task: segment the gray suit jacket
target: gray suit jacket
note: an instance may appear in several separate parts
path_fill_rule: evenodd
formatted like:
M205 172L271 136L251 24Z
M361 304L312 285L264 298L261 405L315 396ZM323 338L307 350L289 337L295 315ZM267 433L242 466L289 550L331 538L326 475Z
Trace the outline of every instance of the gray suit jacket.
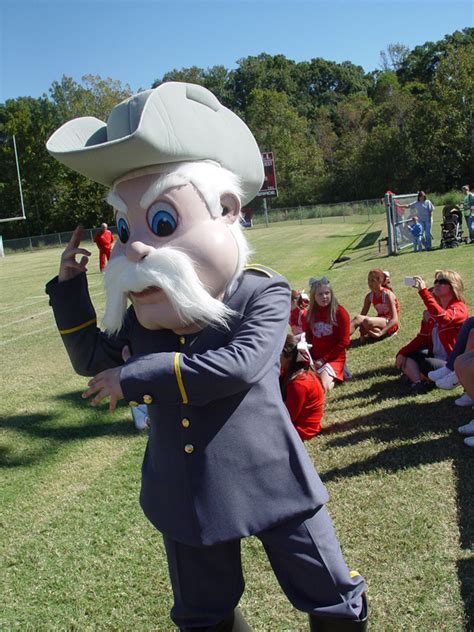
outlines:
M257 533L299 515L306 517L327 501L327 494L290 419L279 391L279 357L287 333L290 299L288 282L276 273L260 266L248 266L224 301L238 314L230 320L228 330L207 327L195 335L179 336L169 330L153 331L145 329L138 323L133 308L128 310L122 331L115 337L106 336L96 327L95 314L88 294L85 274L59 285L56 278L47 285L57 324L75 370L82 375L95 375L101 370L122 364L121 349L127 343L134 354L121 370L121 387L128 403L148 403L151 429L142 469L141 505L149 520L167 536L190 545L209 545Z

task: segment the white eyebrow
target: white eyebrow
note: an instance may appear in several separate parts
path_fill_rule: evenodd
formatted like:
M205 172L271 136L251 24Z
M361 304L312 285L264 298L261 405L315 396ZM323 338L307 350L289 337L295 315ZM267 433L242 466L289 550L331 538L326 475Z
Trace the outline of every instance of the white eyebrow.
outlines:
M110 191L106 197L106 202L119 211L125 214L127 213L127 206L121 197L114 191Z
M180 173L172 172L173 173L166 174L151 184L142 196L140 200L140 207L146 212L153 202L165 191L172 188L183 186L190 184L190 180L181 174Z
M169 188L163 180L158 180L151 184L142 196L140 200L140 206L145 212L154 201L158 198L165 189Z

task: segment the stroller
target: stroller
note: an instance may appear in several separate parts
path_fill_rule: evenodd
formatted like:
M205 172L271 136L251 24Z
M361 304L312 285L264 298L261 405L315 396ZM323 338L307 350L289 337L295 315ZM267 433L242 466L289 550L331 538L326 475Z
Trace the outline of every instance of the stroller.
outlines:
M457 247L463 242L462 217L462 211L457 206L451 205L445 205L443 208L443 221L441 225L441 238L440 249Z

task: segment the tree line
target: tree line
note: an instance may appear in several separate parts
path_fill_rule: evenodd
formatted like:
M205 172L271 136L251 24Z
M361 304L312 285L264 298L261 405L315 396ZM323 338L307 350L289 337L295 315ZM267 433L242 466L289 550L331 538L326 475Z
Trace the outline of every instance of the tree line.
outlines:
M174 69L152 83L153 88L166 81L184 81L201 84L209 89L228 107L240 115L252 130L262 151L273 151L275 156L279 195L273 206L294 206L381 197L387 189L402 193L421 189L441 193L471 182L474 151L474 28L465 28L434 42L427 42L411 50L400 44L391 44L381 54L381 68L368 73L349 61L337 63L320 58L297 62L280 55L261 54L240 59L233 71L223 67ZM21 97L0 104L0 218L20 215L19 193L12 138L14 134L20 160L23 193L28 222L0 223L4 238L70 230L80 222L89 227L111 219L110 207L104 202L105 189L62 166L49 156L45 148L46 139L64 122L79 116L94 116L104 121L115 104L131 95L131 87L119 81L88 74L79 83L67 76L52 84L48 94L39 98Z

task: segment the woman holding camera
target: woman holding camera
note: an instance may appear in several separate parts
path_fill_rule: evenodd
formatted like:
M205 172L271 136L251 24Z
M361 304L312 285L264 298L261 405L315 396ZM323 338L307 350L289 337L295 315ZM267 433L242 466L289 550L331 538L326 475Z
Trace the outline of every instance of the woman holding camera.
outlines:
M409 378L414 393L424 393L434 384L426 380L429 372L445 365L448 357L454 347L459 332L463 323L469 314L464 297L464 287L461 277L457 272L450 270L437 270L435 274L433 294L426 288L425 282L421 276L415 276L413 288L417 289L426 309L420 331L415 338L401 349L396 356L396 366Z

